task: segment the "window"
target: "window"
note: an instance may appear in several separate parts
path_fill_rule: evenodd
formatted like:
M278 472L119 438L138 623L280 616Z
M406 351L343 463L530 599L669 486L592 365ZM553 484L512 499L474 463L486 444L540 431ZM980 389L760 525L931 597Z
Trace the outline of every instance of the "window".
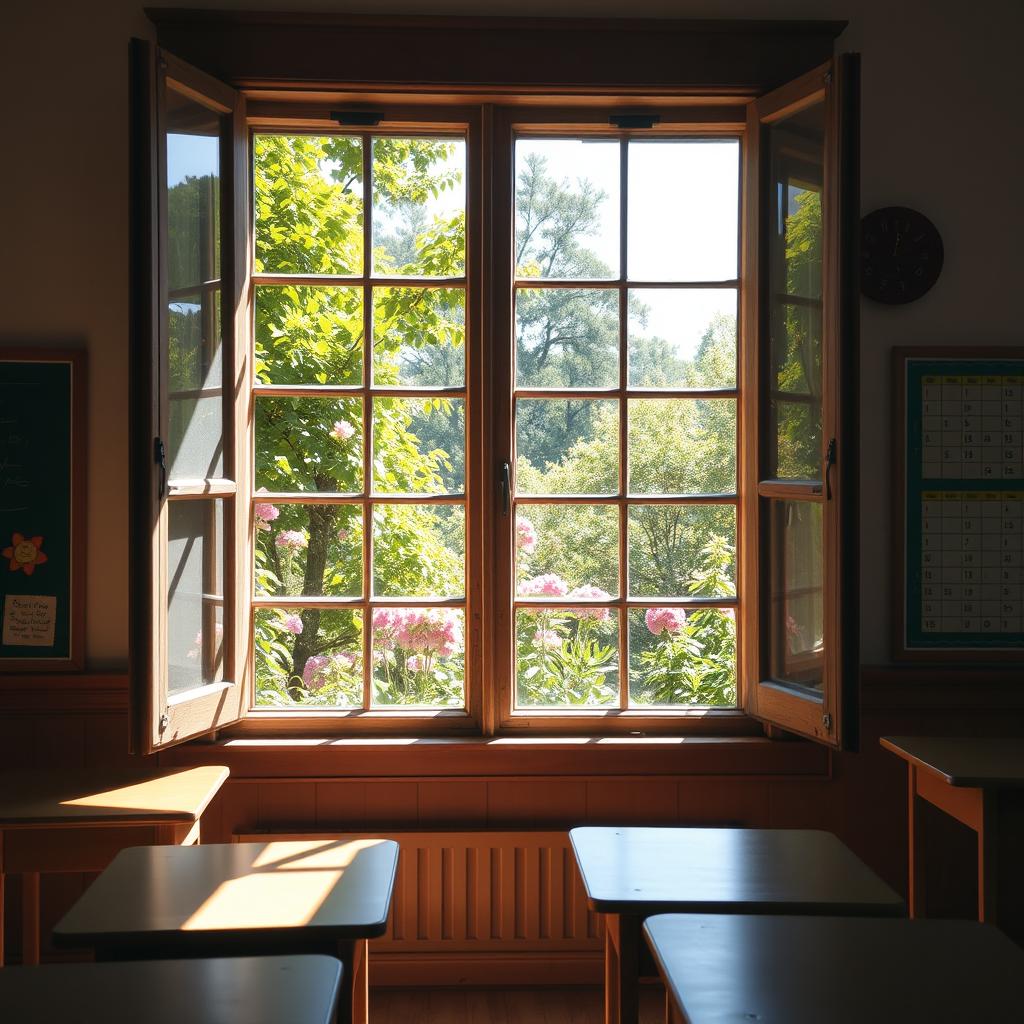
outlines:
M139 102L148 148L137 169L140 221L136 327L158 339L134 370L145 389L133 415L143 424L133 452L136 538L135 666L148 696L139 741L148 750L246 718L260 728L485 734L526 728L581 732L741 728L747 713L835 744L841 740L843 676L855 655L841 603L853 560L842 548L854 491L846 440L851 403L837 383L853 357L839 339L852 323L840 252L854 205L836 184L852 143L853 101L824 68L741 108L655 101L656 116L613 118L589 104L473 104L305 99L300 105L238 93L167 55L138 50Z

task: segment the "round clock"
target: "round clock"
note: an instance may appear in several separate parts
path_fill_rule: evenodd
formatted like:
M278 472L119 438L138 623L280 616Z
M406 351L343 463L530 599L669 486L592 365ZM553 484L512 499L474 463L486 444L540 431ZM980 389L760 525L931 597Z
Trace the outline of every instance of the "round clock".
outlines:
M900 304L913 301L924 295L936 282L943 266L944 254L942 239L933 223L921 213L905 207L884 207L863 216L861 227L861 288L864 295L879 302L890 304Z

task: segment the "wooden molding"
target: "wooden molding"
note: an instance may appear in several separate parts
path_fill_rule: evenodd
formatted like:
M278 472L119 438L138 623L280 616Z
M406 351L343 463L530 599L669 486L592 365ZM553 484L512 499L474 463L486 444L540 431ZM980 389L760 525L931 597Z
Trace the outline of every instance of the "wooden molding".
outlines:
M63 675L54 674L7 674L0 676L0 714L36 714L44 712L67 714L109 713L128 710L128 675L123 673L90 673Z

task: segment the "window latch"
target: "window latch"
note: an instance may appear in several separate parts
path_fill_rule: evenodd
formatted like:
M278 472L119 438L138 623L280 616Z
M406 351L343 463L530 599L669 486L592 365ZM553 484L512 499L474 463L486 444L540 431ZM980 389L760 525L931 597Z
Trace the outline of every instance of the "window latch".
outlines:
M510 466L508 462L503 462L499 474L499 488L502 512L502 516L508 516L511 511L511 496L510 473Z
M162 499L166 495L167 485L166 450L164 443L161 438L157 437L154 440L154 460L160 469L160 476L158 490L158 498Z
M836 439L832 438L829 442L826 453L824 473L825 477L826 496L826 500L832 500L831 471L836 462Z

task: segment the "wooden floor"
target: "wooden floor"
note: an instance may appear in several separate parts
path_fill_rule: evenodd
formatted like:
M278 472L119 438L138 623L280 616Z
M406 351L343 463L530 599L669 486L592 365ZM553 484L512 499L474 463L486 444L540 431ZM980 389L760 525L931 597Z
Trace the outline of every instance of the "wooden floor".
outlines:
M407 988L375 989L371 991L370 1012L373 1024L600 1024L603 1018L603 990L598 987L536 988ZM664 992L659 986L644 986L641 995L640 1024L664 1024Z

